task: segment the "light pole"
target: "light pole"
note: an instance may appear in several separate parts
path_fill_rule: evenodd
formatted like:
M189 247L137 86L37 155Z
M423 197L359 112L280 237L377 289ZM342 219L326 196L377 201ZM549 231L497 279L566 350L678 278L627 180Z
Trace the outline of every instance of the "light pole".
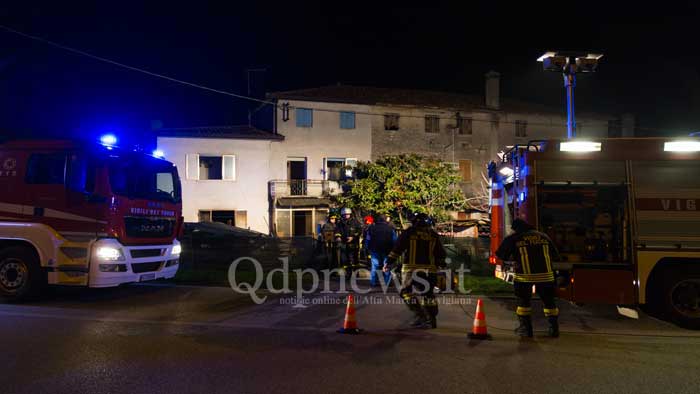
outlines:
M604 55L598 54L575 52L562 52L548 51L536 60L543 63L543 67L545 71L561 72L564 79L564 84L567 94L567 137L570 139L576 137L576 127L574 101L574 89L576 85L576 74L579 72L587 73L596 71L599 59Z

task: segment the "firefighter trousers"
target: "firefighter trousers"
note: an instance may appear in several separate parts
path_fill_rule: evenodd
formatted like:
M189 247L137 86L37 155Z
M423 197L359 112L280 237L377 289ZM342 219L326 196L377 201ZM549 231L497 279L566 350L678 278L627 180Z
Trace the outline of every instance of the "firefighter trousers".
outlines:
M437 282L437 275L434 273L429 273L425 271L407 271L402 273L402 277L400 295L408 307L416 316L425 320L434 320L438 314L438 306L436 298L434 294L434 288Z
M542 301L544 306L544 313L546 317L556 317L559 313L555 298L555 286L554 282L543 282L539 283L523 282L514 282L514 291L517 298L517 308L516 312L518 316L530 316L532 313L531 303L532 293L532 287L534 284L536 288L536 292Z

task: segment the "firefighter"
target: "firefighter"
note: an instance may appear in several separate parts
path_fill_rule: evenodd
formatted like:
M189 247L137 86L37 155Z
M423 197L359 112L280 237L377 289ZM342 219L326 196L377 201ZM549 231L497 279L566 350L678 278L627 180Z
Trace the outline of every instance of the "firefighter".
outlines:
M437 282L437 272L439 268L444 267L446 254L438 234L432 227L432 221L428 215L421 213L414 215L411 227L402 232L388 256L383 268L383 272L388 272L396 260L407 251L401 271L401 286L400 295L408 307L416 316L412 326L418 328L437 328L436 318L438 313L438 307L434 292L434 288ZM417 295L422 297L419 303Z
M352 210L348 207L341 209L342 220L340 224L343 246L344 246L345 268L351 269L357 266L359 262L359 254L360 238L362 231L362 226L352 215Z
M335 268L339 266L340 254L339 245L342 235L340 231L339 225L337 222L339 216L335 213L329 214L327 222L323 225L321 230L322 238L322 243L329 268Z
M515 233L505 238L496 252L497 257L505 261L515 261L515 275L514 290L518 301L516 313L519 321L519 326L515 332L522 337L533 337L533 330L531 317L532 311L531 305L532 287L535 284L536 291L544 305L544 313L549 323L548 335L552 337L559 337L559 331L558 318L559 310L556 306L554 276L551 260L559 260L559 253L550 238L545 234L536 230L523 219L515 219L512 224L511 228Z

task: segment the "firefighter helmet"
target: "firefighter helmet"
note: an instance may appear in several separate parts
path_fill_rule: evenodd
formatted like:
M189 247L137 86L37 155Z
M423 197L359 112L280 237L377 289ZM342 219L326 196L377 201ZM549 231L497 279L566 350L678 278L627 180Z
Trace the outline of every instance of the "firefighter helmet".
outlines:
M415 226L429 226L433 224L433 222L429 215L428 215L424 213L416 213L415 215L414 213L412 220L412 224Z
M342 214L340 215L350 215L352 214L352 210L350 208L346 207L344 208L342 208L340 213Z

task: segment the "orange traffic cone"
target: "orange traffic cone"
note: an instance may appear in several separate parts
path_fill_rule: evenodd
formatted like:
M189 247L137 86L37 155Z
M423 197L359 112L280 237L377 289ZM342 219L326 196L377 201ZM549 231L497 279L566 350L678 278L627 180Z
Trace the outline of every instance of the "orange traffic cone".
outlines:
M491 339L491 336L487 332L487 327L483 304L482 300L478 298L476 312L473 324L472 332L468 334L468 338L473 339Z
M337 331L343 334L359 334L362 330L358 328L356 319L355 314L355 308L353 295L349 293L347 300L347 304L344 322L343 327Z

